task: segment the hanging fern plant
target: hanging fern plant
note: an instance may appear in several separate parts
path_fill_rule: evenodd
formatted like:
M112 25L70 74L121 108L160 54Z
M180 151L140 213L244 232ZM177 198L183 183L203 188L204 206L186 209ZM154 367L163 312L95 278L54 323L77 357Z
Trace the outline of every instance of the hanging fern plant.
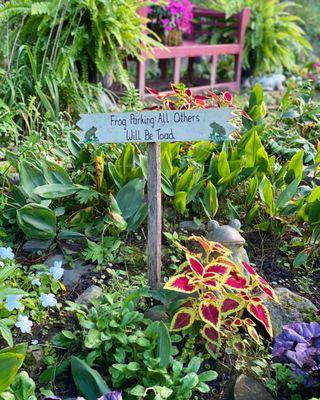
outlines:
M244 67L249 69L256 74L274 72L282 69L293 70L296 65L297 57L311 49L312 47L306 38L303 28L303 21L297 16L292 14L292 10L297 6L294 2L275 0L194 0L200 5L205 5L214 9L224 11L229 16L234 13L238 12L245 7L249 7L251 11L250 21L246 33L243 63Z
M147 6L152 3L144 0L53 0L40 2L32 0L11 0L0 7L0 23L6 22L10 32L9 39L11 46L18 46L22 43L29 45L36 59L37 65L41 64L40 76L41 78L47 66L56 72L57 78L62 80L66 77L72 66L76 65L81 77L86 80L97 81L97 75L111 74L117 80L127 85L128 77L123 65L124 60L129 56L140 58L142 53L150 54L150 48L159 44L154 36L148 32L143 24L143 19L138 13L138 8Z

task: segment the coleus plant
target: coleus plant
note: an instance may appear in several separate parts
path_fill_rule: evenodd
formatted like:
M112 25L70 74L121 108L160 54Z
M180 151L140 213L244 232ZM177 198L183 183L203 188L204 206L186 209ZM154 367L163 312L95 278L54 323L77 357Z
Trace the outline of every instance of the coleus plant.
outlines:
M189 238L199 243L202 247L202 252L198 254L192 252L186 247L179 245L186 253L186 261L180 267L176 275L170 278L164 286L165 289L171 290L191 295L182 304L173 317L171 324L171 331L180 331L190 328L196 321L200 321L201 327L201 334L206 340L206 347L210 353L215 354L223 342L231 337L240 338L238 332L241 327L245 329L254 341L260 345L260 339L256 327L256 321L260 322L272 338L272 327L269 312L263 301L262 293L266 294L271 299L278 302L275 292L271 287L262 277L258 275L254 268L245 262L238 264L231 259L231 251L217 242L211 242L203 237L193 236ZM242 340L236 339L232 345L240 352L244 351L244 345Z
M207 95L193 95L191 89L182 83L171 84L172 92L164 94L159 93L156 89L148 88L146 89L151 93L160 104L150 107L146 109L159 110L186 110L195 109L218 108L226 107L232 109L232 112L235 118L231 121L235 126L240 127L242 126L242 116L251 120L251 119L246 112L236 107L233 103L233 95L228 91L222 92L210 90L208 91Z

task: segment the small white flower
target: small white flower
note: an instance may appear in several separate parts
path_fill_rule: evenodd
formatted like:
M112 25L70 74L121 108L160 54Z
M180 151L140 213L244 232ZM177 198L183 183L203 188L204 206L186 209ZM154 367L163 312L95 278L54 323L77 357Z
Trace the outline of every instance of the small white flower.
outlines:
M64 269L62 267L62 261L55 261L53 267L52 266L49 270L52 275L54 279L59 280L60 280L63 275L64 271Z
M18 320L15 325L15 326L20 329L22 333L29 333L31 332L31 328L33 324L32 321L29 320L28 316L24 315L20 315L18 316Z
M0 258L5 259L13 260L12 259L14 258L14 254L11 248L10 247L4 248L6 247L0 247Z
M7 310L12 311L15 309L19 310L20 309L22 308L22 305L20 301L19 300L23 298L23 295L8 295L6 299L5 306Z
M0 267L3 267L4 265L4 264L1 260L0 262Z
M32 285L41 286L41 283L39 278L35 278L31 280L31 283Z
M48 294L40 294L40 299L43 307L54 307L57 305L57 301L54 294L50 293Z
M36 339L33 339L31 342L32 345L36 345L40 342Z

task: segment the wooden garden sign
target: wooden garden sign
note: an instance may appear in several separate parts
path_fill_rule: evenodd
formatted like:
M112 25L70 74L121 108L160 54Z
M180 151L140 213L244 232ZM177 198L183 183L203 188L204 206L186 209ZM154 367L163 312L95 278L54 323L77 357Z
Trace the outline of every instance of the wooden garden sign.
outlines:
M162 225L161 183L160 142L189 141L211 141L220 142L228 139L234 128L229 122L234 116L229 108L214 108L212 109L152 111L98 114L83 114L77 125L81 128L80 137L83 143L115 143L144 142L148 143L148 280L151 288L159 288L161 281L161 247Z

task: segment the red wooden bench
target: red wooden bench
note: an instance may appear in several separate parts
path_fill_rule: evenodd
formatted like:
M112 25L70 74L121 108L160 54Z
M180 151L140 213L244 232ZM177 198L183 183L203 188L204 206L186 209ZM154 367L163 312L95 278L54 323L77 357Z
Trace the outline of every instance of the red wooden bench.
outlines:
M191 33L181 46L166 46L163 48L153 48L152 53L155 60L163 60L174 59L174 71L173 82L176 83L180 82L181 62L181 58L188 58L188 78L191 83L193 80L193 71L194 61L196 57L207 56L211 56L211 77L209 85L195 86L190 88L194 92L201 92L213 88L222 88L230 90L238 90L240 86L242 59L246 28L250 17L250 8L244 8L239 14L235 14L227 20L224 13L204 8L194 6L193 11L193 20ZM229 82L216 82L216 74L218 58L221 55L235 55L235 77L233 81ZM234 43L218 44L213 44L199 43L196 39L210 35L214 28L233 30ZM142 98L146 97L146 64L147 58L152 58L144 56L144 61L138 61L137 82L139 93ZM148 8L143 8L139 10L139 14L144 17L148 17ZM166 76L166 61L162 61L162 72Z

